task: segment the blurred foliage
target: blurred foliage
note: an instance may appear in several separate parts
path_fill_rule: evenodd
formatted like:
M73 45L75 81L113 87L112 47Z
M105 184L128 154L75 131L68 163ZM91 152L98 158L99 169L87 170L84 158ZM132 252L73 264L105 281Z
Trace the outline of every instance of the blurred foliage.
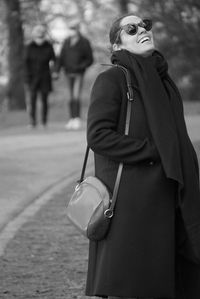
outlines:
M200 25L200 2L197 0L170 0L166 1L152 0L144 0L146 1L141 1L139 9L140 11L147 12L153 18L155 25L154 34L158 47L165 55L169 62L171 75L174 78L182 92L184 99L195 100L199 100L200 88L199 79L200 81L200 58L199 54L200 50L200 37L199 33Z
M7 46L7 33L5 20L6 10L4 3L5 2L0 1L0 35L1 39L0 50L0 76L3 75L7 75L5 73L7 69L7 61L6 56L8 44Z
M58 50L62 43L65 33L67 36L67 25L69 21L75 18L80 20L82 32L90 38L95 54L96 63L108 62L110 54L109 47L108 32L113 19L121 13L132 12L141 16L150 16L154 22L154 33L156 45L164 54L169 62L171 75L175 80L182 92L184 99L191 100L198 100L200 92L200 58L199 54L200 40L199 30L200 24L200 4L199 0L167 0L163 1L157 0L13 0L19 2L20 8L20 12L21 26L23 30L23 39L25 44L30 41L32 28L37 23L41 23L45 24L48 30L50 38ZM11 47L8 36L8 22L6 28L5 17L7 8L5 4L8 0L0 0L0 33L1 37L0 54L0 76L8 73L8 43ZM59 22L65 25L63 36L54 30ZM16 35L16 41L20 37Z

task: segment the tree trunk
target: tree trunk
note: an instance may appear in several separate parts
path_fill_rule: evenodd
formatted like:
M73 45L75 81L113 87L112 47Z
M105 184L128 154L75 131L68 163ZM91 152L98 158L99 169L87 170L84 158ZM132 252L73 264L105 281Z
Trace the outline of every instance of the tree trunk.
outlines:
M119 5L120 13L124 14L128 13L128 8L129 0L118 0Z
M8 88L9 108L12 110L22 110L26 108L25 102L24 79L24 70L23 55L24 43L22 26L20 10L20 5L19 0L4 0L7 8L7 21L9 37L9 43L8 41L9 49L8 59L9 65L9 81Z

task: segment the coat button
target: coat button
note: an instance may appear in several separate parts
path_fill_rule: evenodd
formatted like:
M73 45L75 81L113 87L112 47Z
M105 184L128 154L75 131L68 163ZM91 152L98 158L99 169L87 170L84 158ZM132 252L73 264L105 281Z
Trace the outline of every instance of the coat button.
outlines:
M150 161L149 164L151 166L152 166L156 163L154 161Z

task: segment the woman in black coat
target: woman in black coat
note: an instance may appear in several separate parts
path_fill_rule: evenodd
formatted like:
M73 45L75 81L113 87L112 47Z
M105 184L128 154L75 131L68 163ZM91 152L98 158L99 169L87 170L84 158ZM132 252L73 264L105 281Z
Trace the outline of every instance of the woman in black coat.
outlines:
M199 172L197 158L186 129L181 98L175 85L168 75L168 65L162 54L155 50L151 28L153 23L147 19L143 20L131 14L121 17L114 22L110 31L110 41L113 50L111 60L113 64L121 65L129 70L134 96L132 105L129 135L124 134L127 103L127 88L124 73L118 68L114 66L101 73L97 78L94 84L91 95L91 102L88 114L87 138L89 147L95 152L95 175L104 182L112 192L119 163L123 162L123 170L114 214L108 234L104 240L98 242L90 241L86 295L91 296L109 297L198 299L200 295L199 289L200 281L199 271L200 251L200 203Z
M33 41L27 46L25 54L26 82L27 81L30 91L30 125L35 128L37 124L37 97L39 92L41 94L42 110L41 121L44 126L46 126L48 119L48 96L52 88L52 82L50 66L50 61L55 63L56 57L53 48L50 42L45 39L46 32L45 28L41 25L37 25L33 30Z

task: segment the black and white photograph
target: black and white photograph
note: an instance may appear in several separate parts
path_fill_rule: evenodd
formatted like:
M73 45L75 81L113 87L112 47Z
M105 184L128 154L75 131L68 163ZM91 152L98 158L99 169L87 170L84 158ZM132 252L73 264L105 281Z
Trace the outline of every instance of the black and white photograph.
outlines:
M200 299L200 102L200 3L196 0L7 0L0 0L0 7L0 242L0 299L101 299Z

